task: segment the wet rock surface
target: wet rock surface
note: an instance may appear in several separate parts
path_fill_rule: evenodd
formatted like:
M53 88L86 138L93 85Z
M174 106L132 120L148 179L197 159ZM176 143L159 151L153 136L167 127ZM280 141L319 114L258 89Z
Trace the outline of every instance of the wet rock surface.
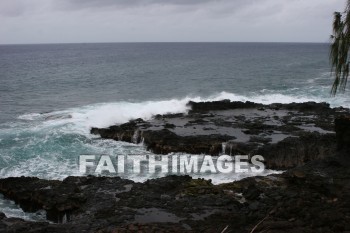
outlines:
M263 177L251 177L235 182L213 186L210 181L199 179L193 179L188 176L171 176L150 180L144 183L136 183L116 177L69 177L62 181L52 181L25 177L0 179L0 191L6 197L16 201L25 211L33 211L40 208L45 209L52 222L29 222L14 218L7 218L4 214L0 214L0 232L222 232L226 232L350 232L350 167L348 159L339 156L334 158L310 162L303 166L291 169L282 174Z
M338 150L342 151L345 153L349 153L350 151L350 115L343 115L341 116L336 118L335 121L335 128L337 139L337 146Z
M9 218L0 212L0 232L95 232L100 233L121 232L262 232L350 232L350 164L348 146L348 109L332 109L326 104L307 103L299 104L279 104L265 105L246 102L217 101L219 102L199 103L189 102L189 114L179 114L159 115L148 121L137 119L122 125L118 125L103 129L94 128L90 131L104 138L136 143L144 142L148 149L160 154L172 152L201 153L217 155L223 152L230 155L243 154L260 154L265 156L265 163L271 168L282 168L287 169L283 174L251 177L238 181L214 186L210 180L193 179L189 176L169 176L138 183L117 177L69 177L62 181L23 177L0 179L0 192L6 198L14 201L26 212L45 211L48 222L31 222L16 218Z
M187 114L176 114L158 115L150 120L137 119L121 125L117 125L106 128L92 128L91 133L99 135L103 138L134 143L143 142L147 149L157 154L167 154L173 152L181 152L193 154L203 154L218 155L222 153L230 155L252 155L259 154L265 156L267 168L276 169L286 169L302 165L315 159L321 159L336 153L336 138L334 128L334 119L344 115L349 116L349 110L342 108L330 108L328 104L309 102L304 103L276 104L265 105L249 102L232 102L228 100L210 102L188 102L189 110Z

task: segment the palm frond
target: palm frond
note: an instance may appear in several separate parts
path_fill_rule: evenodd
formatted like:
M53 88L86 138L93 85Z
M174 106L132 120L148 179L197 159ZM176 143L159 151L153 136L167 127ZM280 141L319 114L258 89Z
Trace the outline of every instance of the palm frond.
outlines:
M333 35L331 35L331 42L332 42L330 50L330 62L332 67L331 72L334 77L334 82L331 90L331 94L334 95L340 90L340 91L344 92L346 87L348 77L350 72L349 67L349 58L348 54L350 47L350 0L348 0L347 3L346 8L344 13L336 12L334 13L333 28Z

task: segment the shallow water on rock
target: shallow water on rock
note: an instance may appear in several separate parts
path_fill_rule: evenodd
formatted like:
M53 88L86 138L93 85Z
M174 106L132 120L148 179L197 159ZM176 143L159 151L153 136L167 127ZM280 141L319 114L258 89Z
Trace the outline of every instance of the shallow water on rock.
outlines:
M184 219L177 216L176 215L165 211L161 209L155 208L143 208L137 210L138 214L135 215L135 222L142 223L151 223L156 222L160 223L162 222L177 223Z
M19 206L14 203L16 202L6 199L1 193L0 195L0 212L3 212L8 218L12 217L19 218L29 221L46 221L46 214L44 210L33 213L24 212Z

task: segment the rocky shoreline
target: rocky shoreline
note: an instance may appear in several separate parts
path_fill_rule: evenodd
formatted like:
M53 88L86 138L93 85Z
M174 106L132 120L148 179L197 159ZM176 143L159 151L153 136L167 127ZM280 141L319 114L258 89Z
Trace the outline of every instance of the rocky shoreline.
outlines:
M263 105L250 102L232 102L227 100L212 102L188 103L189 110L188 114L178 114L158 115L150 120L137 119L121 125L117 125L106 128L92 128L90 133L98 135L102 138L133 143L144 143L147 149L157 154L167 154L173 152L182 152L192 154L203 154L217 155L224 153L230 155L253 155L258 154L265 157L267 167L273 169L286 169L302 165L309 161L325 158L336 153L336 138L334 128L334 119L345 114L349 114L349 110L341 108L330 108L328 103L317 103L313 102L301 103Z
M0 192L7 198L14 201L26 212L45 210L49 222L31 222L16 218L9 218L0 213L0 232L194 232L350 232L350 167L349 152L350 138L349 109L331 108L325 103L277 104L265 105L247 102L216 101L218 102L199 103L189 102L189 114L177 114L159 115L148 121L137 119L124 124L101 129L93 128L91 132L104 138L136 143L143 142L148 149L158 154L166 154L170 152L182 152L194 154L206 153L212 155L227 154L231 155L244 154L252 155L259 154L263 155L268 168L289 169L282 174L248 178L227 184L213 185L210 181L183 176L169 176L138 183L117 177L69 177L62 181L23 177L0 179Z

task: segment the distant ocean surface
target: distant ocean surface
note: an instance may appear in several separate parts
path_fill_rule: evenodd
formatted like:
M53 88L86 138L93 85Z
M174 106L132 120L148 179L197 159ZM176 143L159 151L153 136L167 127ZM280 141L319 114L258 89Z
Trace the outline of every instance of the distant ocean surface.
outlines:
M228 99L238 101L251 101L263 103L278 102L282 103L312 101L321 102L328 102L333 106L350 107L349 92L334 98L329 95L332 82L328 60L329 44L257 43L116 43L114 44L68 44L46 45L0 45L0 177L17 176L36 176L49 179L62 179L69 175L78 175L77 161L79 154L120 154L149 153L142 146L108 140L99 140L94 136L90 135L89 130L92 126L104 127L117 123L123 123L134 118L149 118L156 114L187 112L186 103L190 100L199 101ZM217 183L233 180L241 177L218 175L211 178ZM135 180L144 180L151 177L129 177Z

